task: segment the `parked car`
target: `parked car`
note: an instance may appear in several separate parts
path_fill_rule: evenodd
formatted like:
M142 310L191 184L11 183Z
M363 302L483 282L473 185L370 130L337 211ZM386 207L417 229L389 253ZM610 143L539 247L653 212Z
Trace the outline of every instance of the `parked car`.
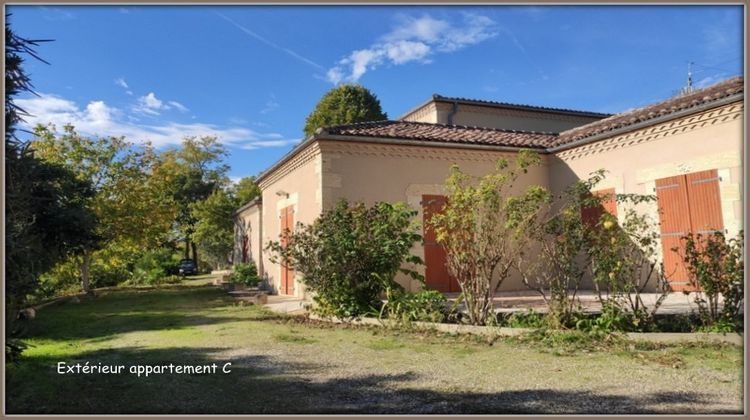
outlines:
M189 259L184 259L180 261L179 269L179 273L181 276L194 275L198 274L197 268L193 260Z

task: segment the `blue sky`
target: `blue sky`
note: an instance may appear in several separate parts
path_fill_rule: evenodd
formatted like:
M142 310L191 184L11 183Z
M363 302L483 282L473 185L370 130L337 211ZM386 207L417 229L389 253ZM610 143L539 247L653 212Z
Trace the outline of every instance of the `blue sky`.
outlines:
M699 87L743 73L742 6L179 6L8 6L11 25L20 37L55 40L38 48L38 52L50 65L28 60L25 67L41 97L23 96L18 102L34 115L28 122L74 123L80 132L90 135L124 135L133 142L148 139L162 149L178 143L184 135L216 134L229 148L232 178L258 174L300 141L304 120L321 96L336 83L357 82L374 91L390 118L395 118L434 94L613 113L642 106L671 96L685 84L688 61L694 62L694 80Z

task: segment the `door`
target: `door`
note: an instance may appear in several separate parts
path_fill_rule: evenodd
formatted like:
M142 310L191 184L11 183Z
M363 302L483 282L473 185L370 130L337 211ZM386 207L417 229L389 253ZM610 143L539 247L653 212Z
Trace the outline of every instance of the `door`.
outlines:
M689 291L696 290L689 285L689 273L682 258L683 252L683 246L681 238L689 232L704 235L723 230L723 220L721 212L721 208L717 170L704 171L660 179L656 181L656 189L659 209L660 211L662 254L665 274L675 291Z
M440 213L445 205L447 200L445 196L437 195L422 195L423 217L423 224L425 275L425 283L428 288L445 293L456 292L460 292L460 287L455 279L449 275L447 267L447 256L443 247L437 243L434 230L428 226L428 222L433 214Z
M293 230L294 224L294 211L293 206L289 206L282 209L280 217L281 219L280 227L281 245L286 247L287 241L287 234ZM280 293L287 295L294 295L294 270L286 265L282 262L281 265L281 278Z
M249 239L247 234L246 234L242 236L242 251L241 262L243 263L247 263L248 261L248 245Z

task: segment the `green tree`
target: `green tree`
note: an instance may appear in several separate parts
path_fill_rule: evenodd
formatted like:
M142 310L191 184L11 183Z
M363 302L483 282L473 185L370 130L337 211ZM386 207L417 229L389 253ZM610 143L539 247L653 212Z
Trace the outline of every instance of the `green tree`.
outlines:
M203 250L206 260L215 267L220 269L227 264L234 245L234 213L238 207L238 200L227 191L223 189L216 189L205 200L192 204L191 209L196 221L193 239L198 246Z
M504 159L498 160L495 170L477 179L461 171L459 167L454 165L446 182L447 202L442 212L432 216L428 222L433 226L437 240L446 250L448 271L457 281L461 289L470 322L475 325L484 325L492 312L494 295L504 280L510 275L510 271L518 258L528 246L529 239L526 230L537 215L543 203L549 199L549 193L542 186L532 186L516 196L512 193L515 181L532 166L539 164L540 158L537 154L522 150L516 157L514 168Z
M376 96L363 86L352 84L344 84L329 90L318 103L313 111L308 115L304 128L304 134L309 137L320 127L369 121L387 120L387 115L382 111L380 103Z
M241 178L239 182L234 186L234 194L239 206L246 204L257 197L261 195L261 191L255 180L255 177L251 176Z
M86 202L86 206L95 214L98 222L96 230L98 241L89 243L85 246L77 260L81 276L81 288L88 293L91 285L90 271L93 253L97 250L125 240L145 249L159 246L168 234L173 216L173 205L156 191L150 178L151 169L158 158L149 145L138 147L120 137L89 138L79 135L72 126L66 125L59 136L52 126L37 126L32 147L39 157L49 162L64 166L74 172L77 179L83 182L90 182L94 192L93 197Z
M93 193L88 183L77 179L72 172L61 166L48 163L34 156L27 143L15 137L16 127L26 113L14 103L14 97L23 92L33 92L29 77L22 68L25 54L39 59L34 50L40 41L27 40L18 36L11 30L6 15L5 90L5 263L6 337L5 351L7 360L14 360L19 357L24 347L20 338L22 331L17 319L18 312L27 302L29 296L39 289L39 277L56 263L77 250L84 244L94 239L93 230L96 218L83 204Z
M162 153L163 162L159 169L159 176L165 183L165 189L170 192L176 205L177 215L175 220L177 229L184 243L184 258L190 258L191 251L194 262L198 265L198 254L197 245L193 239L198 219L193 212L193 204L204 200L217 190L226 186L229 182L226 174L229 168L223 161L228 152L215 136L204 136L200 137L184 137L181 147L176 150Z

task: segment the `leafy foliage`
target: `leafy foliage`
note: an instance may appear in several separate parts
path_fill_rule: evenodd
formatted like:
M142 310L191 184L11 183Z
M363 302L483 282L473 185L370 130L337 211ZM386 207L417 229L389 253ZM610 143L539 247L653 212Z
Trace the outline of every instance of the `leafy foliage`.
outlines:
M598 206L600 202L589 192L602 176L596 176L586 180L578 181L568 187L559 195L547 200L541 216L533 220L528 227L527 234L539 247L532 253L522 253L516 262L524 283L530 288L539 292L549 306L550 314L549 320L553 326L572 325L572 315L576 310L576 295L589 269L590 259L587 254L591 239L591 227L582 218L582 212L587 208Z
M28 302L29 296L38 291L40 275L90 242L95 241L94 228L97 217L84 205L94 195L90 183L76 178L72 172L62 165L46 162L35 156L27 143L16 138L16 127L26 113L14 103L14 97L21 92L33 92L30 80L22 66L25 54L41 60L34 50L40 41L33 41L17 36L11 29L6 15L5 38L5 257L5 323L6 339L5 352L7 360L17 360L25 347L20 337L24 331L16 321L18 312Z
M313 111L308 115L304 128L304 134L309 137L320 127L369 121L387 120L387 115L382 111L380 103L376 96L367 89L359 85L345 84L329 90L320 100Z
M179 256L175 254L172 250L165 248L158 248L160 249L151 250L144 252L134 264L132 276L129 282L133 284L143 284L152 285L157 284L165 278L169 276L176 276L179 271Z
M162 153L159 165L155 168L154 175L167 198L171 199L176 209L176 214L173 220L184 243L184 258L190 258L190 251L194 261L198 266L197 246L192 240L199 220L194 213L194 203L200 202L208 198L215 191L224 187L229 183L226 175L228 167L223 160L227 153L225 147L213 136L185 137L180 148Z
M633 207L639 204L655 200L653 196L633 194L618 194L611 198L627 207L621 226L616 217L604 211L603 202L611 197L591 193L593 189L605 178L605 170L598 170L587 179L577 181L549 202L542 216L531 225L529 235L539 246L539 252L519 259L518 267L527 286L538 291L549 305L551 326L579 327L588 325L588 317L578 326L577 292L586 278L591 278L604 312L596 321L619 328L625 325L621 323L607 321L608 317L618 314L629 319L629 329L643 328L652 318L670 289L658 260L659 235L649 217L636 212ZM649 285L662 293L649 311L641 295ZM589 330L599 328L605 324L592 324Z
M428 222L434 228L437 240L446 250L448 271L460 285L467 308L469 320L474 325L484 325L492 309L492 300L497 290L510 273L511 268L528 244L527 228L535 218L541 206L548 198L548 192L541 186L531 186L518 195L511 194L516 180L532 166L539 164L541 158L533 152L523 151L518 154L513 169L505 159L498 160L494 171L476 180L454 165L446 182L447 203L441 213L433 215Z
M234 265L231 280L234 283L239 283L244 284L250 287L256 287L260 282L260 277L259 279L257 268L254 262L251 261L246 263L242 263Z
M261 196L261 191L256 182L255 177L251 176L241 178L239 182L233 187L233 192L239 207L246 204L257 197Z
M671 290L659 257L660 236L654 222L647 215L639 214L631 208L626 210L621 223L617 225L617 220L607 213L603 214L592 232L593 242L589 250L592 266L594 285L603 308L617 308L630 320L626 330L635 331L646 330L650 328L661 305ZM643 293L649 289L659 293L655 301L650 308L643 301ZM621 201L636 203L638 198L629 197ZM643 200L651 201L653 196L641 196Z
M333 209L324 212L312 225L298 224L294 232L283 232L286 237L286 245L273 241L265 248L272 253L272 262L280 261L300 272L304 283L317 304L314 310L324 316L351 318L379 309L382 305L380 298L386 287L399 288L394 279L398 272L402 272L415 278L422 277L409 268L402 268L402 263L421 264L421 259L410 254L411 247L421 238L411 220L417 213L401 203L394 204L381 202L369 207L362 203L350 204L342 199Z
M386 291L386 302L378 313L379 318L385 318L408 324L415 321L430 322L444 322L448 317L447 300L443 294L437 291L431 290L425 290L418 292L407 292L400 288L388 288Z
M741 230L737 237L727 240L724 234L720 232L716 232L710 235L690 234L683 237L685 248L683 257L690 275L690 284L698 289L695 300L698 305L701 319L705 327L716 326L718 330L729 331L737 329L741 320L741 310L744 299L744 269L743 252L744 234ZM723 297L723 306L718 302Z
M87 292L91 289L90 271L94 252L118 241L128 241L144 248L157 247L165 241L174 217L174 204L162 194L149 175L158 158L149 145L139 148L120 137L90 138L79 135L72 126L66 125L60 134L56 133L54 126L37 126L32 147L39 157L49 162L64 166L75 173L76 178L82 182L90 182L95 193L84 205L96 215L97 223L96 228L97 242L91 241L85 245L77 258L81 273L82 289Z
M205 200L196 202L191 205L191 210L196 221L193 235L193 239L201 248L207 261L218 268L222 268L229 263L229 259L234 245L234 213L238 206L238 201L223 189L215 189Z

